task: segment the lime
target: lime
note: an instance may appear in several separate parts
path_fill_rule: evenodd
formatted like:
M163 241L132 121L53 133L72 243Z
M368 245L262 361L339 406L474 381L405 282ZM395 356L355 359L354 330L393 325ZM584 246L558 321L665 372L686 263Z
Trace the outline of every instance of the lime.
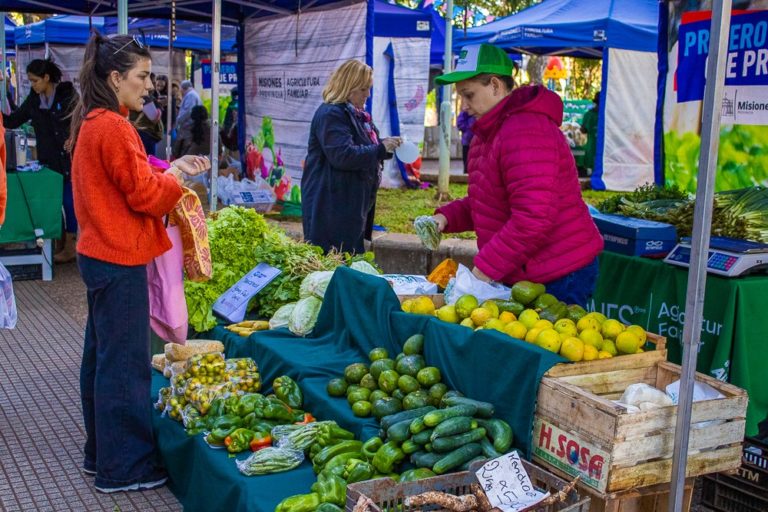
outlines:
M393 391L391 396L397 399L402 401L406 395L402 390L398 388Z
M395 370L395 361L391 359L380 359L373 362L370 367L370 373L377 382L381 373L386 370Z
M405 356L396 362L396 371L402 375L409 375L414 377L419 373L417 372L426 366L423 356L417 354L413 355L409 355Z
M368 373L362 378L360 382L360 386L368 389L372 391L378 389L377 380L371 375L373 374Z
M368 401L361 400L356 402L352 404L352 410L354 415L358 417L367 417L371 415L372 409L372 404Z
M389 357L387 349L382 347L376 347L369 352L369 358L371 362L382 359L385 359Z
M479 304L478 299L471 295L463 295L456 301L455 306L455 311L459 319L464 319L470 316L471 312L478 307Z
M433 405L437 405L445 394L448 392L448 386L441 382L438 382L430 387L428 393Z
M405 341L403 347L403 355L409 355L418 354L422 353L424 341L424 336L421 334L414 334Z
M401 375L398 380L398 387L403 393L407 394L416 391L420 389L420 383L417 379L412 376L408 375Z
M347 395L347 400L350 405L356 402L361 401L367 401L371 395L371 391L366 388L360 388Z
M402 402L403 406L405 410L415 409L429 405L429 397L425 393L413 392L406 395Z
M378 382L379 387L383 392L391 393L398 388L398 380L400 376L396 371L391 370L383 371L379 377Z
M329 381L326 388L329 395L335 397L341 397L345 395L348 386L345 380L341 378L334 378Z
M344 372L344 376L348 383L352 383L356 384L360 382L363 377L369 372L368 366L362 363L354 363L347 366Z
M381 398L372 403L372 414L378 419L385 416L397 413L402 411L402 404L400 400L391 397Z

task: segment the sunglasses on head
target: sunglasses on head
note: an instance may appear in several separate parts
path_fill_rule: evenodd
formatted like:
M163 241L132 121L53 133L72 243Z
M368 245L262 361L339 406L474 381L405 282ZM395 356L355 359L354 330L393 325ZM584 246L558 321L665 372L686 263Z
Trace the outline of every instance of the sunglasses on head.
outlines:
M124 49L132 43L135 43L139 49L144 49L145 45L140 41L136 35L134 35L130 41L129 41L113 52L113 56Z

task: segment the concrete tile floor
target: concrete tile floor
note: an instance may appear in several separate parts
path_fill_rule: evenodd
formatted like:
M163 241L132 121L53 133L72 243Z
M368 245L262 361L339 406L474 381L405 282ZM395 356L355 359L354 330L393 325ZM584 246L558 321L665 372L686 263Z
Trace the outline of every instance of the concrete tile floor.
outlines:
M19 320L16 330L0 330L0 366L4 383L0 387L0 512L55 511L179 511L183 508L167 488L137 493L100 494L92 487L93 480L80 472L84 438L79 397L79 372L83 331L87 316L85 290L75 263L57 265L54 281L22 281L14 283ZM700 502L700 480L694 496L693 512L709 512Z

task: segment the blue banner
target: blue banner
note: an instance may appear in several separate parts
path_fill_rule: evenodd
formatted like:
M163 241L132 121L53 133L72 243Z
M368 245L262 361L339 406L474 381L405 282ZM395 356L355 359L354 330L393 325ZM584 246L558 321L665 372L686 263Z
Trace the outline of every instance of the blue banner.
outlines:
M219 83L227 85L237 85L237 72L236 68L237 64L234 62L222 62L220 65L220 70ZM206 89L211 88L211 77L212 75L210 62L203 62L201 66L202 74L202 80L203 88Z
M732 14L726 69L726 86L768 86L768 10ZM710 21L708 13L697 12L683 17L678 34L678 64L676 77L678 102L699 101L703 99L706 62L708 54L710 33Z

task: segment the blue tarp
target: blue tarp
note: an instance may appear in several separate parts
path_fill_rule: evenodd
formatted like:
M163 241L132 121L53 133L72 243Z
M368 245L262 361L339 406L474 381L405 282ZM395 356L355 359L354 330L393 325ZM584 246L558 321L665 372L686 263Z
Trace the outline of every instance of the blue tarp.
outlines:
M50 42L65 44L85 44L89 37L89 31L90 25L103 32L104 28L104 18L98 17L92 17L89 25L89 18L85 16L55 16L36 23L15 27L16 46L39 44Z
M659 5L657 0L545 0L516 14L468 30L465 38L463 31L454 31L454 48L458 49L468 44L490 43L508 49L521 49L528 53L579 56L600 56L602 48L613 48L655 52L658 44L658 21Z
M15 44L15 31L16 25L7 17L5 17L4 21L6 49L12 50Z
M431 37L432 29L432 17L430 13L424 10L416 10L386 2L382 0L374 0L374 35L378 37Z

